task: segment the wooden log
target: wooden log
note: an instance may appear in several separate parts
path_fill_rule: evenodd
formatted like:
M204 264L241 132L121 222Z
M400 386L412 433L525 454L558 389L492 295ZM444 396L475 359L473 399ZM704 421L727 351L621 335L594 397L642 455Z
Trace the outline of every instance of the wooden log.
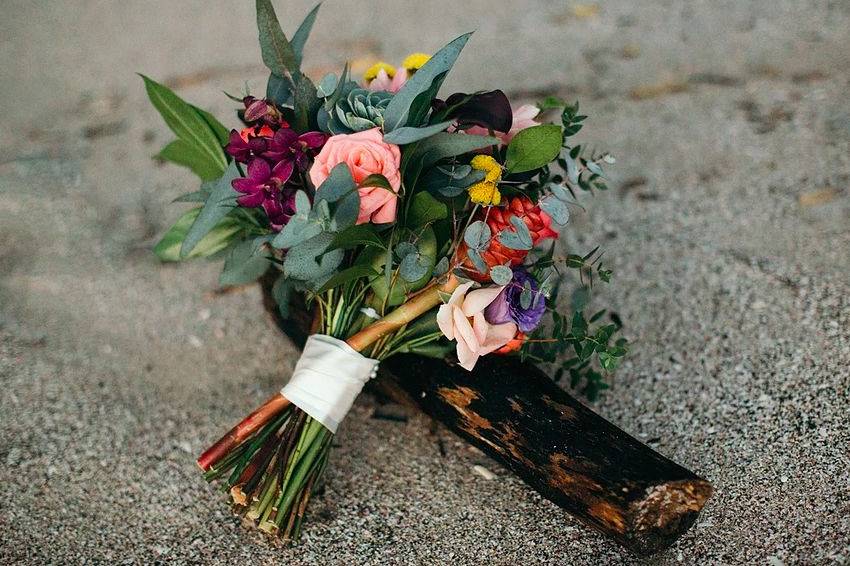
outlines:
M710 483L646 446L574 399L539 369L516 358L489 356L480 359L473 373L444 361L414 356L397 356L382 363L379 378L369 384L382 395L420 407L422 411L489 455L550 500L639 555L648 555L667 548L693 524L712 492ZM301 347L306 339L312 318L302 304L294 305L291 319L281 318L270 292L271 281L263 280L264 304L280 329Z

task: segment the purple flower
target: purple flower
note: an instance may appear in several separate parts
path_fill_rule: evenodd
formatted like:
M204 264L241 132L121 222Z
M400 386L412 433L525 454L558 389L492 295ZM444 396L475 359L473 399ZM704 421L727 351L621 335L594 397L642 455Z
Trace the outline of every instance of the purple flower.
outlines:
M315 156L327 140L328 136L321 132L309 132L299 135L293 130L286 128L280 128L268 143L268 148L260 154L271 162L289 160L294 161L301 171L307 170L311 158Z
M233 130L231 131L229 141L225 148L226 152L239 162L246 163L253 157L261 154L267 151L270 139L273 133L267 125L261 128L251 127L245 128L240 132Z
M538 291L539 287L537 281L522 267L523 266L513 268L513 278L490 305L484 311L485 319L491 324L500 324L510 322L516 323L519 330L526 334L530 333L540 324L546 308L544 295ZM528 287L530 294L530 301L527 308L522 307L522 293Z
M279 230L289 219L294 213L294 189L284 186L293 173L294 161L281 161L273 169L263 158L255 158L249 163L246 177L234 179L232 183L233 188L244 195L237 199L237 203L241 206L251 208L262 206L268 216L273 227Z

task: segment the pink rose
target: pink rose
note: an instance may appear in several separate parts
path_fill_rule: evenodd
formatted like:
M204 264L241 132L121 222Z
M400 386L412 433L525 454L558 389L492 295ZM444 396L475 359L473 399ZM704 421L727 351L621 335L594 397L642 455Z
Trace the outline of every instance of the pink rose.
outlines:
M501 292L504 287L491 287L479 289L469 292L472 282L468 282L457 287L446 304L440 306L437 315L437 322L440 330L448 339L457 341L456 351L461 367L471 371L474 367L479 357L495 351L509 343L516 336L517 326L512 322L493 324L487 322L484 313L485 308L491 304Z
M359 188L360 206L357 224L369 222L378 223L391 223L396 219L397 196L401 183L401 178L399 170L401 154L398 146L384 142L379 127L352 134L341 134L330 137L317 156L309 172L310 179L317 189L327 179L333 167L340 163L347 164L355 182L359 184L370 175L381 174L387 179L394 192L380 187L363 187Z

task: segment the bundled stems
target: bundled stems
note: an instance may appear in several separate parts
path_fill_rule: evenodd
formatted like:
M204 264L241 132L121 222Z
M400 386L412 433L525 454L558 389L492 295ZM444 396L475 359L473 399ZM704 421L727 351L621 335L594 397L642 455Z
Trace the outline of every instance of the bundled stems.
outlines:
M207 482L225 478L225 491L229 492L234 511L255 524L263 531L288 541L297 539L310 497L327 465L333 433L278 393L245 418L199 457L197 463L203 470ZM390 339L394 333L441 303L441 294L453 291L459 283L451 274L443 284L434 283L383 318L357 332L345 341L354 349L361 352L378 341ZM328 328L330 332L341 329L332 323Z

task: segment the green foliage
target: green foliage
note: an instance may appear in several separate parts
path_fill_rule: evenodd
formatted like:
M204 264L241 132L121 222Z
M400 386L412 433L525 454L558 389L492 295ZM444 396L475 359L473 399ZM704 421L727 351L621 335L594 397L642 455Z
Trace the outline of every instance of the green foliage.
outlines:
M175 146L173 142L163 150L162 158L189 167L194 171L203 173L204 180L214 179L222 174L227 166L228 161L223 151L219 135L223 128L211 115L196 108L183 100L168 88L141 74L147 93L152 103L161 115L166 123L178 138L179 145Z
M564 138L569 137L574 135L583 128L582 122L588 117L586 116L578 114L579 108L579 103L577 100L572 106L568 105L565 106L561 117L564 128Z
M611 372L615 370L628 351L628 343L623 337L612 342L614 334L619 331L619 323L599 323L606 311L601 311L592 316L590 320L585 318L583 311L577 310L570 319L552 310L552 329L537 330L533 337L542 338L542 341L527 343L522 352L522 357L553 363L571 349L573 355L561 363L556 376L556 380L565 373L569 374L571 388L577 388L592 401L596 399L600 391L608 388L603 372ZM595 363L602 371L596 369Z
M513 215L510 220L514 230L504 229L499 234L499 240L501 244L509 248L517 250L530 250L533 246L533 240L529 230L522 218Z
M336 271L344 259L344 250L329 248L334 238L334 234L327 232L323 232L290 248L284 258L283 269L287 277L301 282L308 288L314 290L321 288L325 283Z
M201 211L201 207L190 210L183 214L168 231L154 248L154 252L161 261L172 262L199 257L207 257L219 252L227 247L241 230L239 223L232 219L224 218L209 232L202 238L186 258L180 258L180 248L191 226Z
M283 31L280 25L273 6L270 0L256 0L257 23L259 34L259 40L263 61L270 71L279 77L285 78L300 70L300 58L296 53Z
M202 184L202 191L209 194L200 212L194 221L184 239L180 251L180 259L186 259L196 246L210 231L214 229L225 216L234 208L238 194L231 186L231 181L239 176L239 172L235 163L231 163L222 176L215 180Z
M457 133L440 132L408 147L402 157L402 170L408 185L416 186L416 180L421 172L430 168L441 160L462 155L489 146L497 144L498 140L492 137Z
M513 277L513 272L509 267L502 265L498 265L490 268L490 276L494 284L502 286L509 284Z
M429 137L435 134L446 130L453 122L448 121L422 127L403 127L395 129L384 136L384 141L390 143L398 145L404 145L416 142Z
M472 169L471 165L463 164L448 164L444 166L435 166L423 175L418 184L419 188L449 198L458 196L465 192L471 185L484 179L486 175L484 171Z
M303 191L297 191L295 201L296 213L272 241L272 246L277 249L288 249L322 233L324 228L322 224L323 219L314 213L308 195Z
M412 197L406 221L407 226L411 228L419 228L448 217L448 207L443 203L434 198L430 193L422 191L417 191Z
M421 125L430 109L431 103L448 72L452 67L472 33L467 33L457 38L442 48L436 53L411 77L394 97L388 106L384 115L384 132L391 132L396 129L406 126L417 127Z
M487 224L480 220L476 220L467 227L463 235L464 241L471 250L482 251L487 248L492 236L491 230Z
M562 138L562 129L559 125L545 124L522 129L511 141L507 149L505 167L508 173L520 173L539 169L556 159L561 150Z
M156 156L159 159L177 164L188 168L203 181L208 181L213 180L221 176L221 170L219 164L214 163L210 160L193 145L180 139L176 139L165 146Z
M387 250L387 245L381 237L377 234L374 224L365 223L348 228L336 234L330 248L333 249L350 249L361 245L367 247L375 247L385 251Z
M262 250L257 250L253 240L243 240L231 248L225 259L224 267L218 282L223 286L229 286L242 285L253 282L263 275L271 264L268 253Z

